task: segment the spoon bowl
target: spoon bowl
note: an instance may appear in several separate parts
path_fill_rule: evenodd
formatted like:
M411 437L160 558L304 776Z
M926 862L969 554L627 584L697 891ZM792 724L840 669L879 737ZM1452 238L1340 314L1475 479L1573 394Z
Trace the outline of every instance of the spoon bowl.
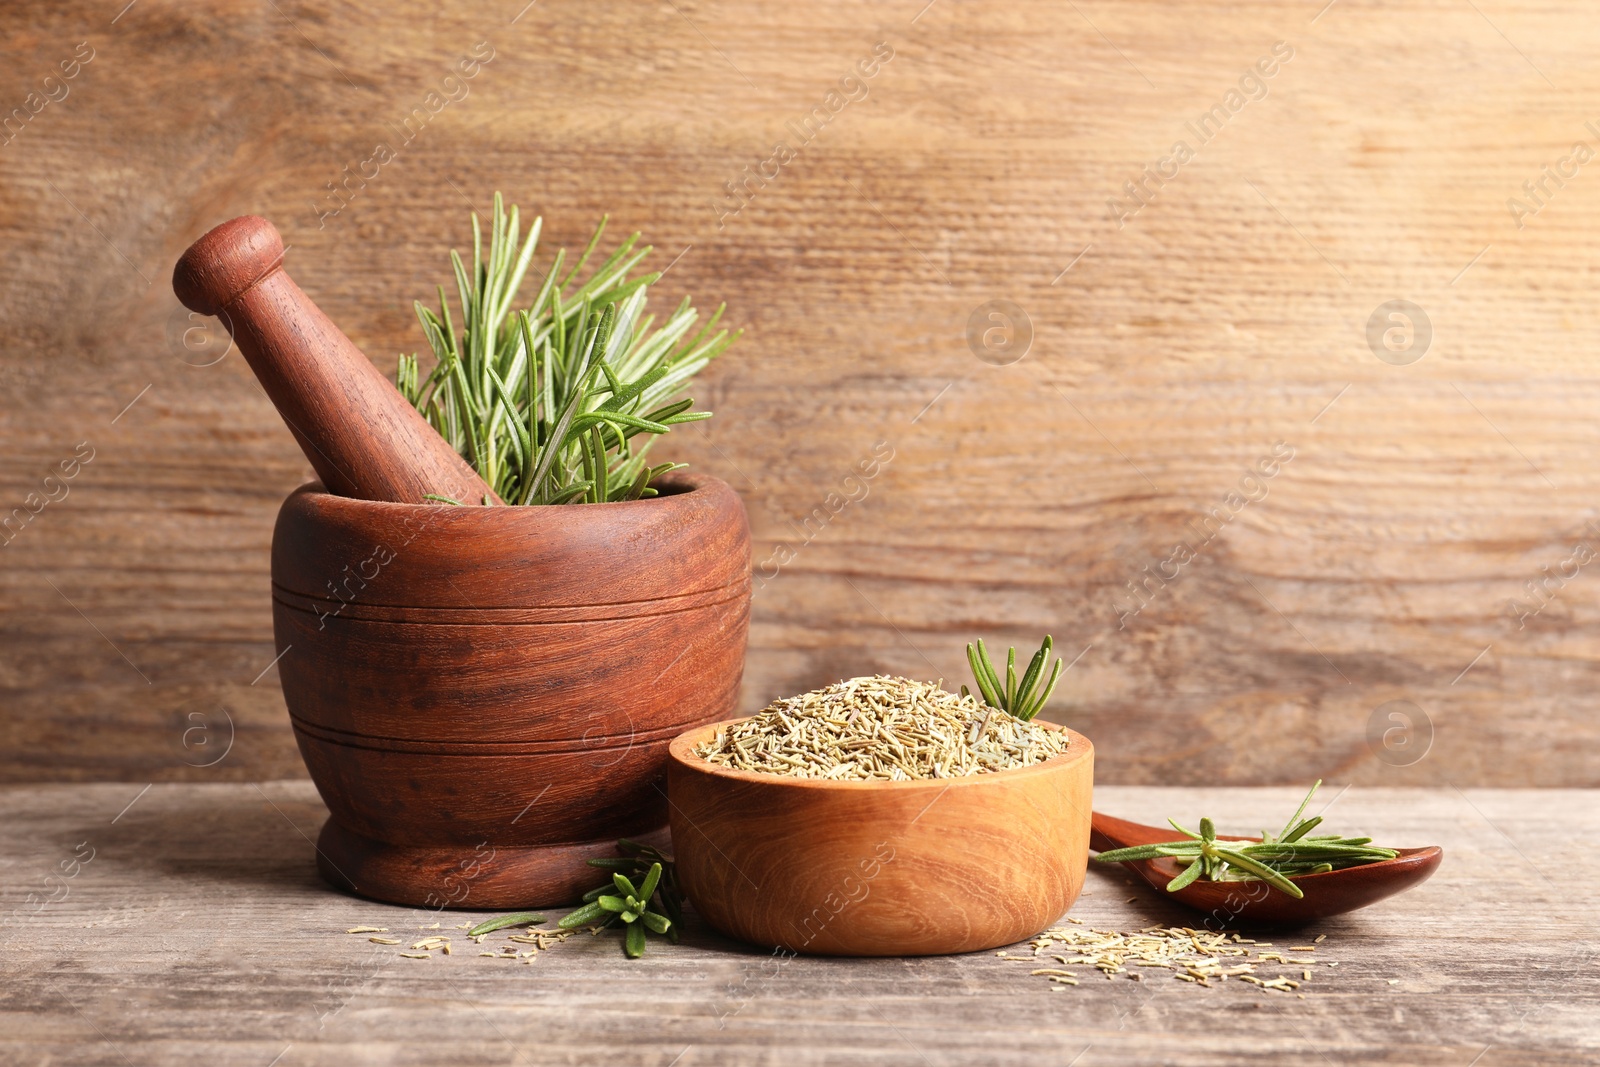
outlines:
M1200 879L1171 894L1165 887L1182 872L1183 866L1174 858L1128 861L1126 865L1163 896L1205 914L1226 926L1243 923L1259 926L1296 926L1361 908L1420 884L1432 875L1442 860L1443 850L1436 846L1398 850L1397 858L1328 872L1294 876L1290 880L1300 887L1305 897L1297 899L1263 881L1211 881ZM1101 852L1119 848L1169 842L1179 838L1171 828L1149 826L1093 812L1089 847ZM1218 835L1217 840L1256 841L1260 838Z

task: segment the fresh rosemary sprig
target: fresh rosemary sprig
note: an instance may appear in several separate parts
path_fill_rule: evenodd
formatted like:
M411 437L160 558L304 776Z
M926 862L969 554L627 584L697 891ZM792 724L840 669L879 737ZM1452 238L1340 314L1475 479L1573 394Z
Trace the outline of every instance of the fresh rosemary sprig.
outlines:
M475 937L499 930L512 927L541 924L546 921L542 914L532 913L516 913L488 920L469 929L467 933L467 937Z
M677 928L682 916L683 899L672 860L653 847L624 839L618 842L618 849L626 854L622 857L588 860L589 865L612 871L612 882L585 893L582 906L559 920L558 927L564 930L595 923L605 927L621 923L625 928L624 951L629 958L637 958L645 954L647 929L676 943L678 938Z
M606 222L603 218L576 264L565 270L566 251L557 252L529 309L511 309L536 249L543 219L535 219L523 242L517 207L507 210L496 192L486 258L478 215L473 214L473 263L470 275L457 252L451 252L462 318L459 333L442 286L438 314L416 302L416 311L437 363L423 378L415 355L399 357L396 387L509 504L551 504L627 500L656 495L649 482L682 464L647 465L645 456L654 440L675 425L710 417L710 413L693 411L693 400L670 398L739 336L716 330L722 307L691 337L698 315L687 297L653 333L655 316L645 314L647 289L660 275L627 276L651 250L633 233L577 286L573 281L599 246Z
M1024 721L1032 720L1044 706L1053 692L1062 670L1061 660L1057 659L1047 681L1040 688L1044 667L1048 662L1053 646L1052 638L1047 634L1040 649L1035 654L1019 682L1016 672L1016 649L1012 646L1008 651L1006 677L1003 685L981 639L967 646L967 656L974 679L986 703L990 706L1008 713ZM967 687L962 685L962 695L968 695Z
M1169 823L1189 839L1105 851L1096 857L1099 862L1126 862L1168 857L1192 860L1182 872L1168 883L1167 890L1174 893L1202 877L1212 881L1262 880L1296 899L1303 898L1303 892L1290 878L1296 875L1319 873L1395 858L1398 851L1370 845L1371 837L1344 837L1336 835L1307 836L1322 821L1322 817L1300 818L1322 782L1319 778L1281 832L1275 836L1263 831L1261 842L1218 841L1211 818L1202 817L1198 834L1169 819Z

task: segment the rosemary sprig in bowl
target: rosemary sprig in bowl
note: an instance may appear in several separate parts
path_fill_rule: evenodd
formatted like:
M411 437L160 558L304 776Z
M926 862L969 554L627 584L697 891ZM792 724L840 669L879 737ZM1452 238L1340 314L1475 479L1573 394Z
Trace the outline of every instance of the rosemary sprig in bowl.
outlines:
M658 328L646 310L647 290L660 274L627 277L652 249L638 246L637 232L627 239L580 283L574 282L598 249L606 224L603 218L578 261L567 269L565 249L556 254L530 307L512 310L536 249L543 219L535 219L523 240L517 207L507 210L496 192L486 255L478 216L473 214L473 261L470 273L457 252L451 253L462 320L458 328L442 285L437 314L417 301L416 310L436 363L423 377L416 354L399 357L396 387L508 504L598 503L656 495L650 481L682 464L648 465L646 456L654 439L676 425L711 417L693 410L692 399L671 399L697 373L738 338L718 328L722 306L693 334L699 315L686 297Z
M1323 821L1321 816L1302 819L1306 807L1322 782L1318 779L1279 835L1263 832L1260 842L1218 840L1211 818L1202 817L1198 834L1169 818L1169 823L1186 837L1181 840L1142 845L1102 852L1095 858L1100 862L1130 862L1168 857L1190 861L1183 871L1168 883L1167 890L1174 893L1203 877L1211 881L1236 881L1261 880L1299 900L1305 893L1290 879L1295 876L1331 871L1396 858L1398 851L1370 845L1372 838L1308 834Z
M1048 634L1019 681L1016 671L1016 648L1008 648L1006 674L1003 683L981 639L966 647L968 662L983 699L990 707L1003 711L1023 721L1031 721L1043 707L1053 693L1062 671L1061 659L1057 659L1047 681L1043 677L1043 671L1053 649L1053 640ZM962 685L962 696L968 695L968 688Z

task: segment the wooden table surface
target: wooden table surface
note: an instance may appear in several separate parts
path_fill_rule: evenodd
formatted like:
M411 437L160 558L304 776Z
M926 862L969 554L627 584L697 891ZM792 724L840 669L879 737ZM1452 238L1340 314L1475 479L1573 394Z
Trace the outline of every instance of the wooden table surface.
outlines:
M326 812L308 782L42 785L0 789L1 1063L295 1066L368 1063L575 1064L963 1064L1242 1064L1252 1050L1269 1062L1308 1064L1398 1063L1474 1067L1595 1063L1600 1057L1600 944L1593 921L1600 857L1570 850L1572 839L1600 835L1600 804L1594 791L1330 789L1329 824L1398 845L1443 844L1447 856L1437 876L1412 893L1285 939L1280 946L1327 935L1304 999L1231 981L1207 989L1174 980L1089 979L1061 991L993 953L927 959L786 960L718 938L690 916L680 946L653 945L643 961L624 960L617 940L580 934L525 965L481 958L459 940L456 955L413 961L344 931L364 923L405 936L439 921L445 933L474 916L386 906L335 894L316 879L310 841ZM1294 789L1103 787L1096 807L1145 822L1202 808L1235 831L1281 820L1297 799ZM1093 870L1072 915L1089 928L1120 931L1194 921L1117 872Z

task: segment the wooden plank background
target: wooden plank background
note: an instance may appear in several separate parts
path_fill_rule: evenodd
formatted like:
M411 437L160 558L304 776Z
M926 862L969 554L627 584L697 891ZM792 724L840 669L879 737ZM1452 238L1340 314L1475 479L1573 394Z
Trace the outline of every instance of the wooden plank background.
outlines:
M1095 738L1102 781L1280 783L1322 777L1383 784L1597 785L1600 600L1587 524L1596 516L1595 235L1600 22L1580 3L1195 3L717 2L392 5L73 0L0 13L0 247L1 515L63 488L0 548L0 778L257 778L302 774L273 674L266 554L275 507L309 470L236 353L206 367L173 338L186 325L167 281L176 255L211 224L250 211L278 222L298 281L384 367L422 342L409 303L448 277L446 255L497 188L546 219L549 246L578 243L602 211L656 246L663 299L725 300L748 336L695 391L718 417L676 432L659 452L728 478L746 498L761 562L789 543L795 557L756 593L745 706L863 671L961 678L965 640L1026 642L1049 630L1073 665L1052 713ZM1024 359L1001 366L968 344L968 318L993 299L1023 308L1033 335ZM1213 507L1237 513L1135 616L1117 608ZM1432 340L1381 361L1366 338L1369 316L1391 299L1422 307ZM881 441L894 458L808 542L796 528ZM399 151L333 216L326 186L359 170L381 140ZM1294 453L1242 503L1227 498L1279 441ZM717 206L748 167L774 173L735 214ZM43 481L83 443L93 452L69 482ZM793 127L819 107L830 122L804 145ZM391 125L439 105L407 145ZM468 80L446 80L473 50L488 58ZM874 76L840 84L878 53Z

